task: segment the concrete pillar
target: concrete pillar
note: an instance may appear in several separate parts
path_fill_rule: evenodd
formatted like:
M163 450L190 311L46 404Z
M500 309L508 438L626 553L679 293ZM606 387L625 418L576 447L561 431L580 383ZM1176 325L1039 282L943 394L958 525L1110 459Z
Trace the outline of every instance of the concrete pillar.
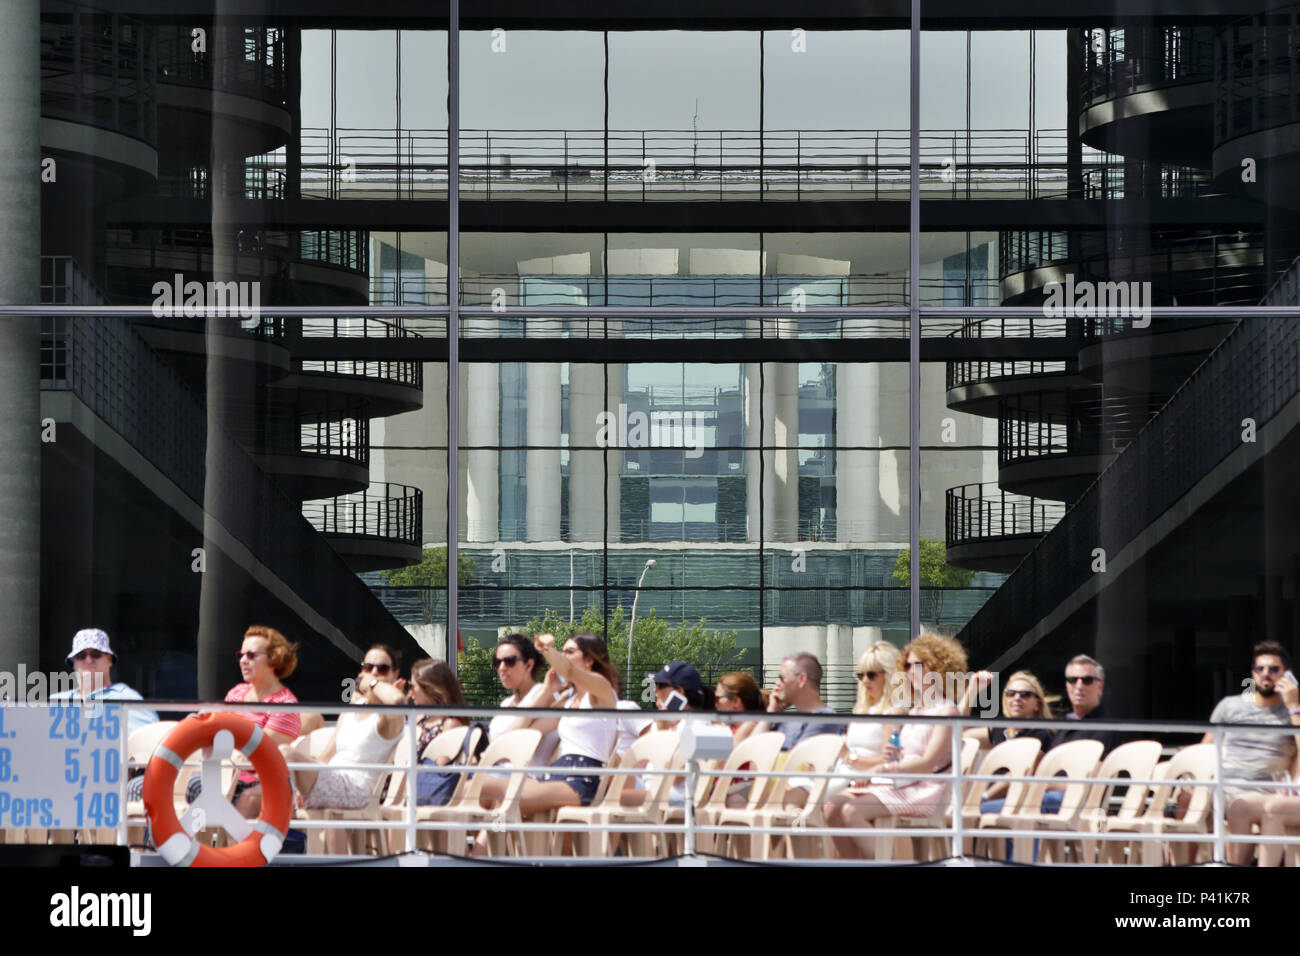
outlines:
M469 401L465 409L467 424L462 453L467 462L466 540L473 542L491 542L499 539L499 453L495 447L499 442L499 366L489 363L466 364Z
M39 318L6 318L0 321L0 386L4 399L4 414L0 418L0 536L0 604L4 609L4 623L0 631L0 670L16 672L18 663L37 668L40 642L40 503ZM39 301L40 211L40 8L38 0L11 0L0 11L0 304L34 304ZM64 641L70 635L54 635Z
M529 363L526 372L526 442L529 447L525 455L526 491L526 536L529 541L561 541L561 452L562 407L561 366L556 363ZM591 254L585 252L517 261L519 277L550 275L585 277L591 273ZM558 337L560 332L553 319L539 324L529 337ZM574 297L574 305L586 305L586 297L580 294Z
M609 540L619 540L619 495L622 452L613 446L602 450L578 450L596 446L597 417L606 410L617 417L619 404L622 400L622 364L608 365L608 392L605 384L606 366L592 364L571 364L569 371L569 541L594 542L604 540L606 513L608 509Z
M823 672L822 695L825 702L837 711L846 712L851 710L856 698L856 688L854 644L854 629L851 624L827 624L826 655L822 660Z
M811 653L824 665L827 660L828 631L825 625L777 626L764 628L762 653L764 686L773 686L783 658L803 652Z
M879 365L872 363L841 363L836 365L836 442L839 447L835 460L837 541L875 542L879 537L880 485L880 456L878 451L844 450L844 446L877 446L880 438L879 415Z
M559 541L561 536L561 367L558 363L529 363L526 372L526 440L528 447L525 457L527 490L526 499L526 531L528 541Z
M763 363L761 375L762 408L759 418L760 366L750 362L745 368L745 423L746 445L756 448L746 452L747 503L748 535L750 540L760 540L759 502L762 502L762 537L768 541L798 541L798 366L794 363ZM764 452L757 451L761 436Z

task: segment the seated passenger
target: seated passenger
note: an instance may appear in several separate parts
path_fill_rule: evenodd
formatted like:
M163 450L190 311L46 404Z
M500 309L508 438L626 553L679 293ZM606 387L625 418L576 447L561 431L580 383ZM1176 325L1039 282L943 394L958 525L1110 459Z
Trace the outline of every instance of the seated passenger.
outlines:
M326 765L388 762L401 735L404 718L398 713L376 713L364 715L347 713L340 716L330 740L319 759L313 759L306 751L304 737L284 751L288 762L312 762ZM374 793L376 784L383 770L341 769L297 770L293 774L300 804L303 808L358 809L366 806ZM398 685L396 672L389 667L384 678L370 675L379 672L375 665L392 662L385 652L373 647L368 651L351 700L352 706L405 704L405 693ZM326 851L338 854L347 852L347 834L344 830L332 829L326 833Z
M1008 680L1002 694L1002 716L1011 719L1051 719L1055 716L1052 705L1060 698L1047 695L1040 681L1030 671L1017 671ZM1040 754L1046 753L1051 746L1056 731L1047 727L977 727L965 729L962 736L978 740L982 748L995 746L1006 740L1023 736L1038 739L1041 744ZM980 813L1001 813L1009 783L997 782L989 785L984 791L980 806ZM963 711L968 713L974 693L992 680L993 675L985 670L977 673L963 702ZM1058 809L1060 803L1052 802Z
M903 649L903 664L896 685L910 715L956 716L961 689L956 686L968 668L965 650L954 639L924 632ZM858 828L891 816L928 816L948 791L947 780L916 779L885 784L855 785L829 799L824 810L828 827ZM881 774L900 773L934 774L948 771L951 761L951 729L948 725L904 723L900 731L900 746L884 745L885 762L878 768ZM871 836L833 837L839 855L845 858L872 858L873 848Z
M409 692L413 704L420 707L466 707L460 683L446 662L426 658L412 664ZM418 734L416 752L422 764L441 765L462 761L443 756L436 762L423 756L426 749L442 732L466 726L466 721L460 717L425 714L417 721ZM421 772L417 779L417 804L423 806L444 806L455 791L460 775L456 773ZM460 755L464 756L464 746Z
M290 643L286 637L275 628L255 624L247 629L238 658L243 681L231 688L224 699L228 702L298 703L297 698L281 681L288 678L297 667L296 644ZM258 724L275 743L285 747L291 744L301 735L301 719L299 713L287 712L274 713L239 711L239 715ZM235 807L246 817L255 818L261 813L261 789L256 772L244 770L239 773L234 796ZM187 787L187 797L192 803L200 791L200 777L196 775Z
M886 737L886 724L882 722L856 722L849 725L846 735L844 752L833 769L846 775L831 780L826 791L828 797L841 792L857 781L868 782L864 778L886 760L883 754ZM889 697L885 692L889 677L898 670L900 650L888 641L877 641L864 653L858 664L856 675L858 680L856 701L853 710L854 714L884 714L893 709Z
M551 765L557 772L536 775L524 782L520 796L521 814L528 816L565 806L589 805L599 786L600 776L581 773L582 768L603 767L613 751L617 733L617 722L613 719L582 717L572 712L569 716L532 721L532 726L545 733L553 729L558 731L560 742L558 758ZM617 702L618 671L610 660L605 641L593 634L575 634L565 641L561 652L555 651L553 635L540 635L536 644L550 666L537 705L562 708L569 712L594 709L615 709ZM482 803L489 808L499 802L508 783L504 778L487 781L482 791Z

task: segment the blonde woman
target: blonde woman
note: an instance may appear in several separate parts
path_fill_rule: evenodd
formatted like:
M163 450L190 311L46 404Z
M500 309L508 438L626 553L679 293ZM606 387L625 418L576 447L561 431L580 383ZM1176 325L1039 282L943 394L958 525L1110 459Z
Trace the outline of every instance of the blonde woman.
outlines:
M1055 716L1053 706L1061 698L1047 695L1040 680L1030 671L1018 671L1008 679L1002 694L1002 716L1008 719L1051 719ZM1042 744L1042 753L1049 751L1055 730L1047 727L999 727L972 727L964 731L963 737L978 739L982 748L994 746L1006 740L1023 736L1037 738ZM983 794L980 812L989 813L1001 812L1008 784L1004 782L990 784ZM992 681L993 675L985 670L975 675L962 706L963 712L968 713L975 693Z
M967 654L955 639L925 632L903 648L896 684L900 699L907 703L909 715L954 716L960 713L958 702L964 689L959 686L967 670ZM919 779L852 787L828 799L824 816L829 827L861 828L880 818L892 816L924 816L930 813L947 792L946 779ZM943 724L903 723L898 747L886 744L882 753L886 759L878 768L879 773L936 774L948 771L951 759L951 727ZM844 859L872 858L873 837L833 837L836 848Z
M857 779L865 778L885 761L883 754L886 737L886 725L882 722L860 722L850 724L846 736L844 753L833 769L847 775L830 780L826 796L832 796L845 790ZM856 671L858 683L853 714L884 714L895 710L885 690L891 675L899 669L900 651L896 646L886 641L879 641L868 648L859 661Z

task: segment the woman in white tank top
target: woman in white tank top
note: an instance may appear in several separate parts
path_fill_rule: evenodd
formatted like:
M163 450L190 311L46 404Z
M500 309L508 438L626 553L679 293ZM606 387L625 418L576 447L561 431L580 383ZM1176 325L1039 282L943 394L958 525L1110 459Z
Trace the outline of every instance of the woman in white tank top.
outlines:
M341 714L329 743L316 760L323 764L383 763L389 759L402 731L403 717L392 713ZM357 808L366 806L381 771L330 769L316 771L294 771L293 776L302 806L309 808ZM396 705L405 703L404 682L398 680L396 664L386 650L376 646L367 651L351 700L352 705L383 704ZM347 851L347 833L341 829L326 832L326 852L342 854ZM314 760L306 751L305 737L300 737L284 754L287 761L307 763Z
M614 748L618 721L608 718L584 717L574 712L571 716L533 720L531 726L544 734L556 729L560 739L558 755L552 766L557 772L538 775L525 781L520 796L521 814L528 816L565 806L589 804L599 784L600 776L573 772L584 767L604 766ZM565 640L562 652L554 649L555 636L547 634L537 637L536 645L550 665L535 707L561 707L568 711L616 708L619 672L610 660L605 642L594 634L577 634ZM483 790L483 801L489 806L500 799L507 782L489 781Z

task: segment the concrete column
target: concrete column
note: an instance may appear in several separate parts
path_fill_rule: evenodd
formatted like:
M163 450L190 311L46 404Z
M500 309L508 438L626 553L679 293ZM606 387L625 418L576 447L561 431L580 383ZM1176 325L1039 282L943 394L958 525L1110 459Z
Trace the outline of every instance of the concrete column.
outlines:
M606 410L617 417L619 404L622 399L622 364L608 365L609 387L605 388L605 366L594 364L571 364L569 374L569 542L596 542L604 539L606 511L608 507L610 540L617 540L619 529L619 495L622 452L613 446L602 450L577 450L595 446L598 429L597 417ZM608 461L608 480L605 472Z
M40 642L40 465L39 318L6 318L0 321L0 389L5 413L0 417L0 539L0 604L4 609L4 623L0 631L0 670L15 672L19 663L37 668ZM12 0L0 10L0 304L36 304L39 300L39 266L41 226L40 137L40 37L38 0ZM53 635L64 641L69 635Z
M469 403L466 407L467 427L463 444L469 447L461 452L467 464L466 541L491 542L499 539L499 452L494 448L478 447L499 445L499 366L489 363L476 363L465 366L467 370Z
M793 363L764 363L762 367L762 416L759 415L760 369L759 364L749 363L745 370L745 430L747 446L757 446L760 442L767 447L760 465L760 453L756 448L746 452L748 537L757 541L760 535L759 502L762 501L762 534L767 541L797 541L798 535L798 365Z
M854 629L851 624L827 624L826 655L821 661L823 668L822 697L825 702L835 710L843 712L851 711L856 698L856 681L854 670L856 659L854 653Z
M559 449L561 437L561 366L556 363L529 363L526 372L526 437L528 448L525 457L527 491L526 498L526 528L528 541L559 541L561 537L561 454Z
M375 474L375 479L415 486L423 492L422 531L424 543L446 542L447 455L444 451L396 450L383 452L383 474ZM389 446L444 446L447 441L447 367L445 362L426 362L423 367L424 401L422 408L384 419L383 440ZM467 378L462 374L462 418L468 403L466 399ZM377 443L376 432L372 421L372 442ZM461 488L462 500L468 493L463 482Z
M870 363L841 363L836 365L836 444L842 447L835 454L837 541L872 542L878 540L880 499L880 456L878 451L841 450L843 446L876 446L879 442L879 365Z

